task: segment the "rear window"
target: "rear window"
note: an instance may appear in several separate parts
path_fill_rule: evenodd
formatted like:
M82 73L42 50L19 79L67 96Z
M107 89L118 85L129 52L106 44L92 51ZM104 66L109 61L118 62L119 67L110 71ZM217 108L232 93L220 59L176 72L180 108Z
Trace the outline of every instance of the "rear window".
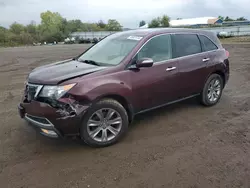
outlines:
M202 51L202 50L199 38L198 37L196 34L175 34L174 36L173 34L174 44L174 56L175 58L180 57L191 55L199 53L203 52Z
M199 36L201 41L203 45L203 51L210 51L218 49L216 45L208 38L205 36L201 35Z

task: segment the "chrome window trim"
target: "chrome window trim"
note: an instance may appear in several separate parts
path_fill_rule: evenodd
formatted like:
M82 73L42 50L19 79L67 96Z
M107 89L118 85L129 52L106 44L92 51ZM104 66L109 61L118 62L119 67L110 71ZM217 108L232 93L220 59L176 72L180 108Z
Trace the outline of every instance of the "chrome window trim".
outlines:
M183 34L190 34L197 35L197 37L200 35L202 35L206 37L213 42L207 35L203 34L199 34L198 32L194 33L184 32L175 32L171 33L166 33L158 34L150 38L146 41L145 42L136 52L134 56L132 57L128 66L129 69L131 65L131 62L142 48L152 39L158 36L165 35ZM214 52L218 50L220 50L220 48L215 44L217 47L217 49L216 50L206 51L203 52L203 51L199 53L188 55L180 57L168 59L169 60L164 60L156 62L154 62L154 66L155 64L157 65L167 63L169 63L169 61L179 60L180 59L192 57L197 55L201 55L209 52ZM172 37L171 39L171 46L172 44Z
M220 49L219 48L217 45L217 44L214 43L211 39L212 38L210 38L206 35L202 34L198 34L198 36L203 36L210 40L216 47L217 49L216 50ZM205 51L205 52L216 51L214 50L210 50L209 51Z

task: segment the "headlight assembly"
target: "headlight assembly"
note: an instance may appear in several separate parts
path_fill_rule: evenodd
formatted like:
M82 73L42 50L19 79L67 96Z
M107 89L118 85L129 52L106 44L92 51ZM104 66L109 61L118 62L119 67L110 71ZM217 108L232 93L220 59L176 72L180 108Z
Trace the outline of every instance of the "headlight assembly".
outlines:
M73 83L75 84L71 84L60 86L44 86L42 90L39 95L39 97L45 97L49 98L58 99L68 92L71 88L72 88L77 84Z

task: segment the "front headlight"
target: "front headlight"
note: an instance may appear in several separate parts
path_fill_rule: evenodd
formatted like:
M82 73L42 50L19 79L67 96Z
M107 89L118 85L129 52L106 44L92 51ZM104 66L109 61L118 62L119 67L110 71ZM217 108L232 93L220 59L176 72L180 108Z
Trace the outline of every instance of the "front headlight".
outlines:
M39 95L39 97L46 97L55 99L59 99L61 97L66 93L74 86L75 86L75 82L74 84L70 84L61 86L44 86L42 90Z

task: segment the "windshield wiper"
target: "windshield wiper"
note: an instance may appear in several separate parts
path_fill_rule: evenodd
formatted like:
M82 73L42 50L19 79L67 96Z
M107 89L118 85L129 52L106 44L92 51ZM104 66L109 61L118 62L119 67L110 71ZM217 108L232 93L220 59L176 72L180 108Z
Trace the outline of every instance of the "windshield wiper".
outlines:
M78 59L79 62L83 62L89 64L99 66L101 66L99 63L93 60L80 60Z

